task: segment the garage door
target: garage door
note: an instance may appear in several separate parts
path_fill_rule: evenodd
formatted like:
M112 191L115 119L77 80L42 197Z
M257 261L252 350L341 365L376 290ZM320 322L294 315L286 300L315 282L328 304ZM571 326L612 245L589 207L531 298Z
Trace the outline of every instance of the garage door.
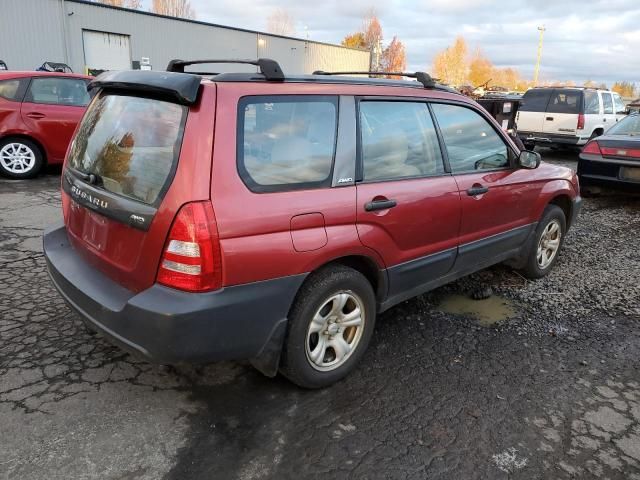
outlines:
M126 35L84 30L83 33L83 40L85 60L85 65L88 69L95 70L126 70L131 69L131 61L130 36Z

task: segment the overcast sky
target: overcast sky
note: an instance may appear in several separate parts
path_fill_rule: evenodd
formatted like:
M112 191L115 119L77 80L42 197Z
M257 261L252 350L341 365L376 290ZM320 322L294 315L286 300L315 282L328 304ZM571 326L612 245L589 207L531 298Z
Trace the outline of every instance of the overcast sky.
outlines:
M298 0L262 1L236 0L190 0L199 20L257 30L265 30L267 17L278 8L285 8L295 20L296 36L305 37L305 25L310 39L338 44L345 35L359 29L364 13L372 7L376 9L382 24L385 41L390 41L395 34L405 43L409 70L429 69L435 53L453 42L457 35L463 35L472 51L478 46L497 66L517 68L525 77L532 78L538 40L538 25L546 25L540 80L558 81L573 80L582 82L588 79L610 83L617 80L640 82L640 0L427 0L422 2L357 0Z

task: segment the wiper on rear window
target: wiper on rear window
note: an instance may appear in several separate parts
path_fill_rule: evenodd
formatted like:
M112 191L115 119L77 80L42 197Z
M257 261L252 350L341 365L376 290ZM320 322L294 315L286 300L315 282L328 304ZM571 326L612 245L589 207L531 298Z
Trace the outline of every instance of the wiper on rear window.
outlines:
M85 173L78 170L72 167L69 167L75 175L79 177L86 182L92 185L103 185L103 180L101 176L97 174L91 173Z

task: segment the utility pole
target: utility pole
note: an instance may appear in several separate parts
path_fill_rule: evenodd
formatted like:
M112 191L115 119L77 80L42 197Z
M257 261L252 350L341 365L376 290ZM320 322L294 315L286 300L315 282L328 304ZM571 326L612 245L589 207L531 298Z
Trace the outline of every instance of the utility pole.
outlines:
M547 30L544 25L538 27L539 35L539 41L537 53L537 59L535 67L534 74L533 82L534 86L537 86L542 53L544 32Z

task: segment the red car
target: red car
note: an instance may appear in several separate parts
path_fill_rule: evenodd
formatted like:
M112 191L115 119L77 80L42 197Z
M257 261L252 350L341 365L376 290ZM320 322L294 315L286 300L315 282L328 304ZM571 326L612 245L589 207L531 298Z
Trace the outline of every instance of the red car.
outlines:
M281 372L298 385L314 388L328 385L347 375L363 356L372 334L377 314L405 300L498 262L508 262L531 279L547 275L556 261L567 231L582 205L576 175L568 168L541 163L539 154L519 149L485 110L467 98L433 82L426 74L416 74L420 82L328 75L285 77L273 61L259 60L261 73L218 74L207 78L180 72L188 62L172 62L170 72L113 72L100 75L89 87L97 92L77 132L63 169L62 190L64 224L47 230L43 239L49 271L56 287L88 325L124 347L159 363L204 362L227 359L248 359L267 376Z
M60 73L0 71L0 173L11 178L30 178L35 176L45 164L62 164L70 140L89 103L90 98L86 88L92 77L81 75Z

